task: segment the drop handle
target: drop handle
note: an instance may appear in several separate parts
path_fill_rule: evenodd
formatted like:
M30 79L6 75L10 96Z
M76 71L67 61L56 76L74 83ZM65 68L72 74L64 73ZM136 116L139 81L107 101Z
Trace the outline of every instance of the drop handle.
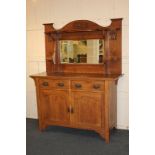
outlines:
M56 84L60 87L64 87L64 83L58 83Z
M74 113L73 107L71 107L70 112L73 113Z
M67 107L67 112L70 113L70 107Z
M77 83L75 85L76 88L81 88L83 86L81 84Z
M42 85L44 86L48 86L49 85L48 82L43 82Z
M100 85L98 84L94 84L93 87L95 89L99 89L100 87Z
M67 106L67 112L70 113L74 113L73 107L69 106L68 108Z

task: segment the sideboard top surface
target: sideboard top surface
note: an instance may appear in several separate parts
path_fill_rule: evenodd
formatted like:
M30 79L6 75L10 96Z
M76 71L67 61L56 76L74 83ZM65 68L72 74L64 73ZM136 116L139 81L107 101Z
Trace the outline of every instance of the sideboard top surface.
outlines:
M55 73L47 74L47 72L43 72L41 73L35 74L30 77L34 78L38 78L36 77L43 78L82 78L87 79L91 79L95 78L93 79L108 80L116 80L121 76L123 75L121 74L109 74L111 75L105 74L97 74L93 73L95 74L91 73Z

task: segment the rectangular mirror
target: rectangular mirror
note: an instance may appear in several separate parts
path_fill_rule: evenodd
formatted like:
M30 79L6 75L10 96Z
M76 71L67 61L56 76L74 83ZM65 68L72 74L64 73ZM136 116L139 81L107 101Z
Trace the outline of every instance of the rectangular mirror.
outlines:
M72 63L89 64L96 64L103 63L104 49L104 40L100 39L89 39L87 40L63 40L59 41L61 63Z

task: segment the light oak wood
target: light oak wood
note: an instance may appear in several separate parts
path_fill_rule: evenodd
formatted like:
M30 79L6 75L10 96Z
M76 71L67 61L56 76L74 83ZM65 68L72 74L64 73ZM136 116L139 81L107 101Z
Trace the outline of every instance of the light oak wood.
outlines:
M54 125L67 127L84 129L88 130L92 130L98 133L101 137L105 139L106 143L110 143L110 129L117 126L117 83L119 78L122 74L121 53L121 31L122 19L112 19L111 25L107 27L103 27L93 22L85 20L80 20L74 21L66 25L61 29L57 30L53 28L53 23L44 24L45 28L45 39L46 61L46 72L30 76L35 80L37 99L37 104L39 124L39 129L44 130L47 126ZM59 50L58 41L63 39L69 39L73 40L82 39L104 39L105 43L105 48L104 63L95 65L93 64L60 64L60 55Z
M74 92L72 93L73 101L73 106L75 110L72 112L75 113L75 121L77 126L82 126L80 127L86 128L88 127L93 129L97 127L101 128L101 104L103 104L102 98L102 94L98 93L90 92Z
M54 90L41 90L40 95L41 93L41 103L42 113L44 121L44 122L49 121L58 123L62 125L65 124L69 124L70 122L70 114L68 109L70 105L68 99L69 95L68 91Z

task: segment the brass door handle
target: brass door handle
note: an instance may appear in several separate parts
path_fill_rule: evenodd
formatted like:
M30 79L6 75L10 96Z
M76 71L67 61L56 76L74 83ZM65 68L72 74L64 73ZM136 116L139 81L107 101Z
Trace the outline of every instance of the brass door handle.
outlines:
M48 86L49 85L48 82L43 82L42 85L44 86Z
M98 84L94 84L93 87L95 89L99 89L100 87L100 85Z
M73 107L71 107L71 104L68 108L67 106L67 112L72 113L74 113Z
M83 86L79 83L76 83L75 86L77 88L81 88Z
M74 113L73 107L71 107L70 112L73 113Z
M67 107L67 112L71 113L70 112L70 107Z
M64 87L64 83L58 83L56 84L60 87Z

